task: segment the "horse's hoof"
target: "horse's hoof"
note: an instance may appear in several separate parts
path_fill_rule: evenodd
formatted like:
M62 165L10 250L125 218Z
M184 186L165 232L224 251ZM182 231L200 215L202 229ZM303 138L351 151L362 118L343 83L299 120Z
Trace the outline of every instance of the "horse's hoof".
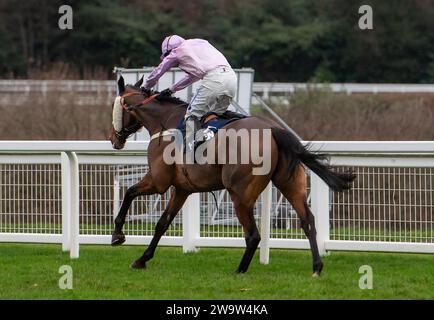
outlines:
M314 272L313 271L312 277L316 277L315 278L320 276L324 265L323 264L322 262L318 262L320 263L315 263L313 268Z
M234 272L237 274L242 274L246 272L247 270L248 269L239 268Z
M112 246L118 246L124 243L126 239L124 234L122 232L120 233L113 233L111 243Z
M145 269L146 267L146 263L139 260L134 261L130 266L133 269Z

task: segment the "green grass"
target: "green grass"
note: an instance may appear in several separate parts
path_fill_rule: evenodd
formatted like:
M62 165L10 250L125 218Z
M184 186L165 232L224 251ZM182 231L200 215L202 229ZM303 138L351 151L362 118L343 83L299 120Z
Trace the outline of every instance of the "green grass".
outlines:
M248 272L240 275L234 273L242 254L243 249L202 248L198 253L183 254L180 248L160 247L145 270L131 270L128 265L144 251L142 246L125 246L113 248L108 246L82 245L80 249L80 259L71 261L67 253L62 253L59 245L14 244L0 244L0 299L434 299L434 255L334 252L323 258L325 267L321 278L311 278L311 257L309 251L284 250L271 250L270 265L259 265L257 253ZM358 284L360 275L358 271L361 265L370 265L374 270L373 290L360 290ZM73 269L73 290L60 290L57 282L61 276L58 272L59 267L65 264L71 265Z

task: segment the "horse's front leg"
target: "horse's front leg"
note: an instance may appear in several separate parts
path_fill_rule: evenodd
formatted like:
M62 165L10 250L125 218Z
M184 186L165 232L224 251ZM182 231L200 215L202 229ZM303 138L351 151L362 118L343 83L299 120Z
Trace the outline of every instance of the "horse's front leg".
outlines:
M124 197L123 203L115 220L115 229L113 233L112 238L111 244L114 246L119 245L125 242L125 236L122 230L123 226L125 222L126 216L129 209L133 200L138 196L145 195L149 195L157 193L157 191L153 182L149 171L139 182L128 189Z
M154 255L154 253L159 241L168 228L175 217L185 202L189 194L187 192L173 188L170 200L168 205L156 225L154 235L149 245L142 256L134 262L132 263L131 267L137 269L145 268L146 262L150 260Z

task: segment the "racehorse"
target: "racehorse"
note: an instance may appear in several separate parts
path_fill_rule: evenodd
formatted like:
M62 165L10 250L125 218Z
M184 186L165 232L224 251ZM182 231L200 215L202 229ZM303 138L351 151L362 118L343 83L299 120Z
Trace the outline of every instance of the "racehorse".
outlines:
M151 136L147 151L148 157L149 171L139 182L128 189L115 221L115 227L112 237L112 245L120 245L126 240L122 230L128 210L134 198L145 195L162 194L171 188L171 195L168 205L156 225L153 238L142 256L132 263L131 268L145 268L146 264L153 256L159 241L183 205L189 195L196 192L205 192L226 189L233 201L235 212L244 232L246 247L237 271L241 273L246 272L261 239L254 217L253 211L256 200L271 180L290 203L297 213L303 230L309 241L313 260L313 276L320 276L323 266L318 250L314 217L307 204L307 180L303 164L325 181L332 190L340 192L350 188L355 176L352 172L341 173L335 172L323 162L323 156L311 152L292 134L270 119L252 116L229 123L223 128L236 130L247 129L271 130L272 136L269 142L264 141L265 135L260 136L259 146L260 152L265 152L263 141L270 153L270 169L268 173L259 175L251 174L254 167L253 162L238 164L196 164L166 163L163 158L164 149L171 142L161 138L176 128L186 111L187 104L177 98L158 96L156 92L141 89L142 79L133 85L125 85L123 77L118 80L118 96L112 108L122 108L121 128L112 128L110 139L115 149L122 149L128 137L143 126L148 130ZM208 143L218 143L219 131Z

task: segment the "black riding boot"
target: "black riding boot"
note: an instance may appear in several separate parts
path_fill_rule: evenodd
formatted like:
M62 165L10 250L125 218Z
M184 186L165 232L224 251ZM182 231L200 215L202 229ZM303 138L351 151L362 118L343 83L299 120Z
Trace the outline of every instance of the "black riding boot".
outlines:
M195 116L191 116L186 119L186 150L187 152L196 150L195 149L195 148L200 141L198 141L197 136L198 131L202 128L202 126L200 120Z

